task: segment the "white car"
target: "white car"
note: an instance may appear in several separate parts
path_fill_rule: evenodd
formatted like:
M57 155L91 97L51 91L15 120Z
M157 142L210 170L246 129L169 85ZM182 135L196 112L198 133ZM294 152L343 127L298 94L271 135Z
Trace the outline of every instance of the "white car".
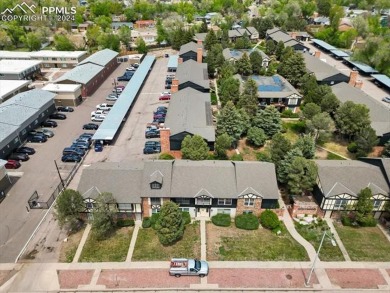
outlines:
M96 107L97 110L110 111L113 106L113 105L105 103L101 103L103 104L98 104Z
M122 93L123 92L123 88L114 88L112 91L112 92L117 93Z
M96 111L92 111L91 113L91 117L102 115L104 115L104 117L107 113L107 112L102 110L98 110Z
M90 119L94 122L100 122L104 121L104 120L106 116L104 115L98 115L93 117Z
M136 68L132 66L131 66L127 68L126 67L126 71L136 71Z
M116 94L111 94L107 96L106 99L108 101L116 101L118 98Z
M172 94L168 91L165 91L161 93L160 96L163 96L170 95Z

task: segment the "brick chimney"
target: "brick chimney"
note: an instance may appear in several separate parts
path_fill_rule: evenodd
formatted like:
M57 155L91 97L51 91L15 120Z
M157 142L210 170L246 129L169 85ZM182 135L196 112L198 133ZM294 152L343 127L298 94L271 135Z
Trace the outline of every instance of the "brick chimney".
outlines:
M160 134L161 148L161 152L164 153L170 152L170 129L168 128L162 128L164 129L160 129Z
M291 32L291 36L290 34L291 38L296 39L297 35L297 33L295 32Z
M172 82L170 91L171 93L175 93L178 92L179 80L177 79L173 79Z
M362 80L358 80L357 82L356 80L354 87L361 89L363 85L363 81Z
M179 57L181 58L178 58L178 64L184 63L183 62L183 58Z
M198 45L202 45L203 43L203 41L199 39L198 38L197 43Z
M358 72L359 71L352 71L350 72L349 85L354 86L355 86L357 80Z
M198 63L202 63L203 61L203 49L201 48L197 48L197 61Z
M320 58L321 54L321 52L319 51L315 51L314 57L315 55L316 58Z

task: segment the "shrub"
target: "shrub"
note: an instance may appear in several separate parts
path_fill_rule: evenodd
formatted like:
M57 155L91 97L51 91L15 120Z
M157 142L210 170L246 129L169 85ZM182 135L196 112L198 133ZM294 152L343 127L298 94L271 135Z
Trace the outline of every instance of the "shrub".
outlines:
M240 154L233 154L235 155L231 156L230 160L233 161L244 161L242 155Z
M293 111L289 109L287 110L286 110L281 113L281 117L284 118L299 118L299 114L291 112Z
M355 142L351 142L347 147L348 151L351 153L356 153L358 151L358 147L356 143Z
M259 161L268 162L272 162L271 158L269 154L264 152L259 152L257 153L256 154L256 159Z
M228 227L230 226L231 222L231 218L229 214L224 214L218 213L220 214L214 215L211 219L212 223L217 226Z
M159 159L162 160L173 160L174 158L171 154L167 153L162 153L161 155L160 153Z
M189 212L183 211L182 214L184 225L190 224L191 222L191 217Z
M132 219L118 219L116 223L117 226L119 227L123 227L134 226L135 224L134 220Z
M358 220L358 224L362 227L375 227L377 224L377 220L372 216L369 216L365 217L359 221Z
M211 93L211 105L217 105L217 97L215 93Z
M267 211L262 212L260 216L260 222L262 226L268 229L273 230L279 227L280 226L280 222L278 217L275 212L274 212L270 210L265 210Z
M251 214L242 214L235 217L235 224L237 228L241 229L250 230L257 230L259 227L259 221L257 217L255 215Z
M150 228L151 226L151 222L149 217L145 217L142 222L142 228Z
M159 218L160 214L158 213L154 213L150 218L151 227L154 229L155 229L155 225Z

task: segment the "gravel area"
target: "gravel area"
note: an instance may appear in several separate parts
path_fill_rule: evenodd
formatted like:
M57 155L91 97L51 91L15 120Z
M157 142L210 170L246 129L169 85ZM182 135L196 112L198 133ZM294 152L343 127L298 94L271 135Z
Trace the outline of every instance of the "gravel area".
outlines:
M208 284L219 284L219 288L304 288L305 276L305 272L299 269L211 269L208 278ZM319 283L314 273L311 279L311 284L317 284Z
M118 269L114 270L102 270L97 282L98 285L104 285L108 288L189 288L191 284L200 284L200 278L192 276L190 277L183 276L179 278L174 277L169 275L167 270L157 269L129 269L125 270Z
M77 289L79 285L87 285L91 283L92 278L94 271L95 270L59 270L57 271L60 287L62 289Z
M341 287L342 288L347 288L370 289L377 289L379 285L385 285L387 284L385 280L381 274L378 269L326 269L327 274L332 283Z

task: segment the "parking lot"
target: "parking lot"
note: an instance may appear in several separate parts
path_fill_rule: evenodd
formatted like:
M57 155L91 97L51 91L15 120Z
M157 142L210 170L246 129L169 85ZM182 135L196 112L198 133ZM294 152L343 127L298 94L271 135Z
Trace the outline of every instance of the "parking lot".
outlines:
M32 155L29 161L23 162L21 167L16 170L9 170L10 175L21 176L8 192L6 197L0 205L0 222L2 223L0 227L0 262L14 262L17 256L41 219L47 210L29 210L27 201L35 190L39 195L39 199L43 201L47 200L60 181L55 165L54 160L58 163L61 173L65 176L72 163L61 163L61 157L63 148L71 145L73 140L83 133L93 131L86 131L81 128L83 124L91 122L90 117L90 112L96 109L96 105L101 103L106 102L105 97L112 91L114 78L121 76L128 64L121 64L91 97L86 98L82 104L76 108L73 113L64 113L68 116L66 120L58 120L58 127L53 129L55 136L51 138L45 143L28 143L27 146L31 146L36 149L36 153Z

